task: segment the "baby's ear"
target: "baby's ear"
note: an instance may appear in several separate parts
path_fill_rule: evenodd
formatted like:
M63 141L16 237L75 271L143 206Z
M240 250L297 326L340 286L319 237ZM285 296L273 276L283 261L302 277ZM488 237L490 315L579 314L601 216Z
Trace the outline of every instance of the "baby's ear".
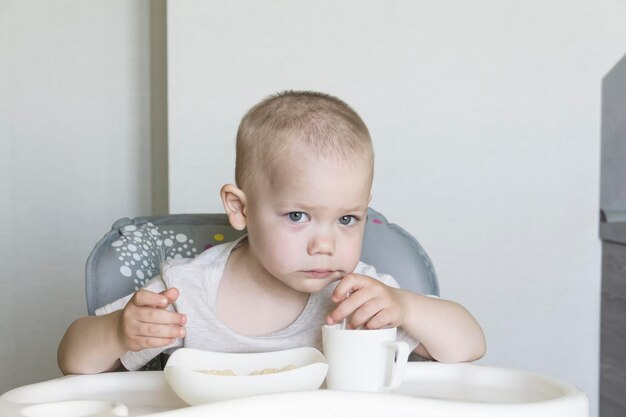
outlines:
M245 229L246 225L245 207L246 203L246 197L244 192L236 186L231 184L226 184L221 189L220 193L224 208L229 219L231 226L237 230L241 230Z

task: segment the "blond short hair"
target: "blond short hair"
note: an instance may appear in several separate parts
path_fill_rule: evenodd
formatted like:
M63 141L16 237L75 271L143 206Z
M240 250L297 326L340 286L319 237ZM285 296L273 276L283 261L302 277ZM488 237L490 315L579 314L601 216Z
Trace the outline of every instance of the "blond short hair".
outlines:
M270 167L279 157L295 149L315 152L320 156L339 156L344 158L367 157L371 167L370 181L373 173L373 149L369 132L365 124L357 113L348 105L340 99L323 93L310 91L285 91L267 97L248 111L241 121L237 134L235 175L237 186L243 189L251 176L259 172L258 167Z

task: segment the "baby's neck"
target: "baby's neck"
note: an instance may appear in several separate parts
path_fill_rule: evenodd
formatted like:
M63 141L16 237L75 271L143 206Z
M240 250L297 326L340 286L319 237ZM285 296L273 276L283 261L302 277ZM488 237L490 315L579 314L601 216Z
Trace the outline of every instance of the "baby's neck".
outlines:
M268 294L273 294L280 298L297 298L302 299L303 293L290 287L275 277L266 270L251 252L246 240L240 247L232 251L226 265L226 270L233 273L240 284L259 289L264 293Z
M257 336L270 334L286 327L294 321L302 312L309 298L309 294L300 292L288 286L267 272L254 258L246 243L232 252L229 257L217 291L216 306L218 318L234 331L247 336Z

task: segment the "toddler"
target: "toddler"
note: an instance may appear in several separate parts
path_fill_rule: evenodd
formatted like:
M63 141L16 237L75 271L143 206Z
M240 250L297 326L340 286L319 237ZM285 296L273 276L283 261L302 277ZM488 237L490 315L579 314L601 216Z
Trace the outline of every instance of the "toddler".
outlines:
M321 326L349 319L349 328L379 329L385 327L399 327L398 338L407 341L413 351L424 358L447 362L473 361L483 356L485 349L484 335L479 325L468 311L456 303L399 289L394 279L359 261L372 182L374 154L368 129L356 112L341 100L323 93L287 91L267 98L250 110L241 121L237 135L236 160L236 185L228 184L221 188L221 198L231 225L238 230L246 229L247 234L239 240L210 248L195 258L170 261L143 289L99 309L96 316L80 318L70 325L59 346L58 363L63 373L94 373L113 370L122 366L130 370L138 369L165 349L182 346L224 352L262 352L309 346L321 349Z

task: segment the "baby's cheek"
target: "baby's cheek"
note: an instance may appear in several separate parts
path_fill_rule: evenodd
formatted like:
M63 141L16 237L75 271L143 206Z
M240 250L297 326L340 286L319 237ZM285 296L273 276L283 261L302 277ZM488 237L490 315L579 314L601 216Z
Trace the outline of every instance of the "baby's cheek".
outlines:
M344 258L344 262L352 267L351 272L357 265L360 260L361 250L360 245L349 245L345 250L343 258Z
M280 236L273 236L273 238L268 240L266 247L266 252L268 259L271 259L276 268L284 271L290 269L293 264L298 260L298 246L284 239L281 239Z

